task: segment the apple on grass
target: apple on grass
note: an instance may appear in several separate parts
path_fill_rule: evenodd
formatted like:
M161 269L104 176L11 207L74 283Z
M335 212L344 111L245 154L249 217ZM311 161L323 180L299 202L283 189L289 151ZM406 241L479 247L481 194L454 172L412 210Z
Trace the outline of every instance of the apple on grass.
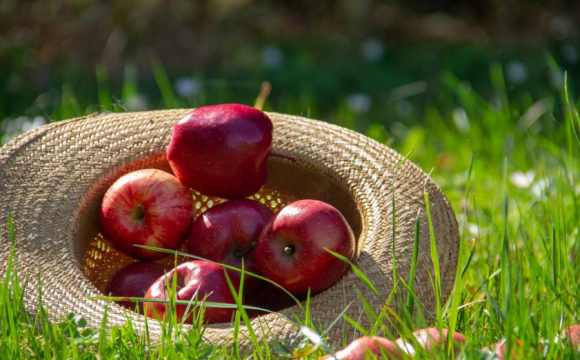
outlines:
M272 215L272 211L265 205L257 201L246 199L236 199L217 205L201 214L194 223L188 237L188 253L223 264L241 268L243 262L245 271L257 273L257 268L255 264L255 249L260 233ZM265 282L247 274L244 281L244 294L254 294L264 286ZM228 275L233 279L240 280L240 272L229 270Z
M105 238L117 249L127 255L140 260L157 260L169 255L165 253L137 247L134 245L143 245L173 250L177 249L185 242L193 221L192 217L193 201L189 190L178 181L176 177L163 171L154 169L145 169L128 173L117 180L106 192L101 204L99 216L99 227Z
M173 171L182 183L205 195L230 199L247 197L257 192L266 183L267 173L266 163L272 148L272 134L273 126L271 120L261 111L252 107L238 104L225 104L197 108L189 113L174 126L172 138L167 150L167 158Z
M521 340L517 339L512 344L510 348L510 354L507 353L508 349L508 345L505 341L501 341L493 344L490 349L486 347L482 350L492 357L489 358L495 358L501 360L505 360L518 359L518 355L523 355L522 359L527 359L529 355L535 352L531 347L527 351L524 348L524 344Z
M448 330L443 328L441 332L436 328L426 328L415 331L412 335L415 338L411 341L407 341L406 339L400 338L396 340L397 345L401 348L404 353L414 356L418 352L416 346L422 347L425 351L429 353L433 351L441 351L441 346L445 344L449 341ZM451 338L453 342L454 352L456 356L460 353L463 345L465 345L466 340L464 336L458 332L454 332Z
M574 348L578 350L580 350L580 325L572 325L565 328L561 333L561 337L560 335L561 340L564 345L570 345Z
M139 261L128 265L117 272L110 281L106 293L111 296L118 297L144 297L150 286L159 278L165 274L166 268L158 263L151 262ZM137 305L141 313L143 310L143 303L138 303L130 301L117 301L118 304L129 309L134 310Z
M163 303L151 302L145 302L144 309L145 315L149 317L163 319L169 309L168 294L169 292L167 286L172 286L175 275L176 289L175 299L187 301L204 301L219 303L235 304L235 300L227 282L225 275L224 268L216 264L199 260L194 260L183 263L153 283L146 293L145 298L167 300ZM209 324L230 322L235 309L206 307L204 313L204 322ZM186 315L187 305L181 304L176 304L176 315L179 321L185 318L185 322L192 323L194 315L191 311L195 306L190 306L190 312ZM238 284L232 280L233 287L238 291Z
M338 281L349 268L349 264L341 260L326 250L330 250L343 256L350 260L354 256L355 245L353 233L346 220L336 208L324 202L316 200L299 200L284 207L272 217L263 230L259 238L256 250L256 264L261 274L277 283L296 296L306 295L310 288L312 295L328 288Z
M332 360L336 359L345 360L362 360L375 358L380 359L397 360L402 358L400 350L394 342L385 338L374 336L370 337L366 336L357 339L351 342L346 348L339 351L333 355L326 355L320 360Z

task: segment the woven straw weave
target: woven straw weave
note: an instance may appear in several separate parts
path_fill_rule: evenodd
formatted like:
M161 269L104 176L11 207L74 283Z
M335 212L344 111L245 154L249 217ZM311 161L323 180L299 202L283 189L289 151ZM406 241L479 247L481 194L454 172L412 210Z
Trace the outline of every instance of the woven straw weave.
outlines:
M165 151L170 139L173 125L190 110L168 110L147 112L95 115L47 125L24 134L0 149L0 221L2 240L0 251L0 273L3 277L9 253L8 213L12 213L16 242L16 260L20 278L31 282L26 289L25 300L32 313L38 303L37 279L40 272L43 305L56 320L71 312L83 316L91 326L100 327L106 302L86 298L102 295L86 275L83 262L89 244L98 236L97 211L103 194L113 181L129 171L151 167L167 169ZM457 263L459 239L456 218L448 202L440 190L422 171L409 161L402 164L397 173L393 192L394 170L403 158L395 151L358 133L314 120L274 113L268 113L274 124L274 151L297 157L296 164L276 157L269 160L270 177L263 193L276 191L288 198L314 198L329 202L338 208L349 222L357 238L357 265L371 280L380 294L380 299L351 271L334 286L311 299L311 314L315 322L326 328L352 300L348 315L365 323L363 306L355 290L359 290L378 313L393 289L393 228L392 200L395 195L397 270L402 279L408 279L412 254L417 211L421 209L419 259L415 281L416 293L430 311L436 306L428 272L433 270L430 258L430 239L423 193L428 193L441 266L443 298L447 298L453 284ZM300 310L295 306L281 311L252 320L259 337L287 340L298 330L284 319ZM218 345L231 345L233 333L230 324L208 325L204 337ZM124 324L127 316L132 316L138 328L143 326L143 317L110 303L108 318L110 324ZM329 341L337 345L343 341L342 321L328 333ZM248 331L242 325L239 336L240 346L249 346ZM160 327L152 320L148 327L154 340L160 333ZM349 339L354 336L354 329L346 326Z

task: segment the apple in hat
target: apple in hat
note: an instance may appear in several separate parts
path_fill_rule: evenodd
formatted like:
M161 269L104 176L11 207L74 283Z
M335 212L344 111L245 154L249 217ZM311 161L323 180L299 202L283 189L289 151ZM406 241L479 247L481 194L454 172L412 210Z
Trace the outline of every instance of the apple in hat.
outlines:
M128 173L117 180L106 192L101 204L99 216L99 223L100 229L106 239L116 248L125 254L139 260L156 260L165 257L166 253L140 248L134 245L143 245L175 250L179 248L185 241L193 222L192 216L193 202L189 190L170 174L157 169L145 169Z
M143 297L151 285L159 278L164 275L166 268L160 264L152 262L140 261L131 264L121 269L114 275L109 284L106 293L115 297ZM138 303L130 301L119 301L116 303L133 311L138 304L141 313L143 309L143 303Z
M257 272L254 254L258 238L262 230L272 215L272 211L265 205L257 201L246 199L236 199L215 206L201 214L195 221L188 237L188 251L192 254L216 262L240 268L244 261L244 270L253 273ZM265 285L263 281L248 275L244 282L244 292L251 295ZM228 271L229 276L239 281L241 273L234 271Z
M172 286L174 275L176 278L176 300L188 301L192 300L214 302L236 304L227 282L223 267L206 261L196 260L183 263L153 283L146 293L145 298L168 300L167 286ZM204 314L204 321L209 324L230 322L235 309L206 307ZM145 302L144 311L146 316L162 319L169 308L169 303ZM192 323L193 313L186 314L187 305L181 304L176 304L176 316L180 320L186 317L186 322ZM236 281L232 281L234 287L238 290ZM197 299L193 299L197 293Z
M267 173L266 163L272 148L272 134L273 126L271 120L261 111L252 107L238 104L224 104L197 108L188 114L174 126L172 138L167 150L167 158L174 173L183 184L205 195L231 199L246 197L257 192L266 183Z
M261 274L277 283L292 293L298 296L307 294L309 287L312 293L316 293L326 289L340 279L349 268L349 264L339 259L325 249L331 250L349 259L353 258L355 247L353 232L345 219L339 211L329 204L316 200L299 200L286 206L276 213L265 226L259 238L256 250L256 264Z
M362 360L375 358L393 360L402 358L400 350L394 342L385 338L376 336L370 337L369 336L359 338L353 341L345 348L332 355L326 355L320 360L332 360L336 359L347 360Z

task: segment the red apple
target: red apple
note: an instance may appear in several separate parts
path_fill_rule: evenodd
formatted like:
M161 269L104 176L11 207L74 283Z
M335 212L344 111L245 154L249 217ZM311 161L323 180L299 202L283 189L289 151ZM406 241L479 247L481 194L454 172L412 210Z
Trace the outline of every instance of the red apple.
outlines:
M137 262L128 265L117 272L111 280L108 286L107 292L110 296L119 297L143 297L151 285L159 278L164 275L166 268L159 264L152 262ZM143 304L130 301L119 301L118 304L132 310L138 305L140 312L143 310Z
M133 245L144 245L173 250L177 249L185 242L193 221L192 216L193 201L189 190L170 174L156 169L146 169L129 173L118 179L105 193L100 209L99 220L100 229L104 236L116 248L127 255L140 260L156 260L165 257L166 253L140 248Z
M167 158L173 171L182 183L205 195L231 199L246 197L255 193L265 184L267 176L266 162L272 148L272 122L262 111L248 106L236 104L225 104L196 108L174 126L172 138L167 151Z
M350 266L324 249L329 249L349 259L353 258L355 246L353 233L345 219L337 209L326 203L316 200L299 200L284 207L272 217L263 230L259 238L256 250L256 264L261 274L277 283L292 293L298 296L307 294L309 287L312 293L316 293L328 288L341 278Z
M394 342L385 338L373 336L374 337L362 337L355 340L349 344L346 348L335 353L334 356L328 355L324 356L321 360L332 360L336 359L345 360L362 360L374 358L393 360L402 358L400 350Z
M188 251L192 254L213 261L240 268L242 267L242 258L244 263L244 269L253 273L257 273L254 256L255 249L259 235L273 213L267 206L259 202L247 199L236 199L217 205L206 211L195 220L188 238ZM244 293L253 294L266 284L262 281L248 274L244 282ZM239 281L241 273L234 271L227 271L230 276Z
M507 348L507 343L504 341L498 342L491 345L491 350L486 347L483 350L495 355L496 358L500 360L514 359L518 359L518 354L522 354L523 341L519 340L514 340L516 341L512 344L511 351L511 357L508 358L508 354L506 354ZM522 358L527 358L525 351ZM533 353L532 349L530 349L529 354Z
M563 330L561 334L562 342L564 344L569 344L574 348L578 350L580 350L580 325L571 325Z
M402 338L396 340L397 345L402 349L402 351L410 355L415 355L416 351L415 346L419 345L428 352L437 351L441 351L440 346L447 343L448 339L448 329L442 329L443 337L437 328L426 328L413 332L413 336L415 337L415 341L407 341ZM459 355L461 348L465 343L466 341L463 335L458 332L454 332L453 337L454 355Z
M205 300L209 302L236 304L227 282L223 267L206 261L195 260L186 262L178 266L166 275L158 279L147 291L145 298L168 300L167 285L172 286L173 276L176 275L176 300L191 301L197 292L197 301ZM230 322L235 309L205 307L204 321L209 324ZM144 306L145 315L154 318L163 318L169 307L169 303L160 303L146 302ZM176 317L181 320L187 315L186 322L192 323L193 313L186 314L187 305L176 304ZM233 281L234 286L238 285Z

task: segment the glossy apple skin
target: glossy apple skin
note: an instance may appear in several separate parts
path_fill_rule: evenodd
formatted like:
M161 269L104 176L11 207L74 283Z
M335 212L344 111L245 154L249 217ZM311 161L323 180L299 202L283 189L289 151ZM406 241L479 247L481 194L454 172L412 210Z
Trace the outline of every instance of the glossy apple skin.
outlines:
M152 262L139 261L128 265L120 270L114 275L109 284L106 293L111 296L120 297L144 297L150 286L159 278L165 274L166 268L159 264ZM143 303L138 303L130 301L119 301L118 304L129 309L134 310L138 304L140 313L143 311Z
M394 342L385 338L373 336L374 337L362 337L355 340L349 344L346 348L335 353L333 357L329 355L324 356L321 360L332 360L336 359L345 360L363 360L372 358L373 354L376 358L383 359L393 360L402 358L400 350Z
M403 352L414 356L417 352L415 348L416 345L422 346L427 352L437 351L441 351L440 346L447 343L448 339L448 330L443 328L441 333L437 328L425 328L413 332L416 342L411 342L401 338L397 339L396 343ZM458 332L454 332L453 337L454 355L458 356L466 341L465 337ZM441 336L442 332L443 336Z
M257 201L246 199L236 199L217 205L206 211L196 219L188 236L188 253L213 261L236 267L241 268L243 259L245 271L254 273L258 272L255 262L255 249L260 233L273 214L267 206ZM264 286L265 282L248 275L244 282L244 293L253 294ZM227 274L239 281L241 273L229 270Z
M177 293L176 300L181 300L190 301L195 295L198 290L197 300L202 301L208 293L212 293L206 297L206 301L213 302L235 304L234 298L231 292L224 274L224 270L221 266L205 261L196 260L186 262L180 265L153 283L146 293L145 298L158 299L162 299L167 300L167 281L171 287L174 274L177 276ZM230 322L235 309L207 308L205 308L204 318L204 322L209 324ZM169 303L145 303L144 308L145 315L155 319L157 314L162 319L169 307ZM187 305L182 305L176 304L176 315L179 320L183 319L186 314ZM190 310L185 322L192 323L193 315ZM234 281L233 283L237 292L237 285Z
M267 177L266 163L272 148L272 122L262 111L248 106L236 104L225 104L196 108L174 126L172 138L167 150L167 158L173 171L182 183L205 195L230 199L246 197L259 191L266 181Z
M284 207L272 217L263 230L259 238L256 250L256 264L261 274L277 283L292 293L298 296L307 294L309 287L312 294L319 292L328 288L338 281L348 269L349 265L325 250L326 248L342 255L349 259L353 257L355 249L353 232L343 216L337 209L326 203L316 200L299 200Z
M176 250L185 242L193 221L192 215L193 201L189 190L170 174L156 169L145 169L128 173L117 180L106 192L100 207L99 220L100 229L104 237L117 249L127 255L140 260L156 260L165 257L166 253L140 248L133 245L144 245Z

